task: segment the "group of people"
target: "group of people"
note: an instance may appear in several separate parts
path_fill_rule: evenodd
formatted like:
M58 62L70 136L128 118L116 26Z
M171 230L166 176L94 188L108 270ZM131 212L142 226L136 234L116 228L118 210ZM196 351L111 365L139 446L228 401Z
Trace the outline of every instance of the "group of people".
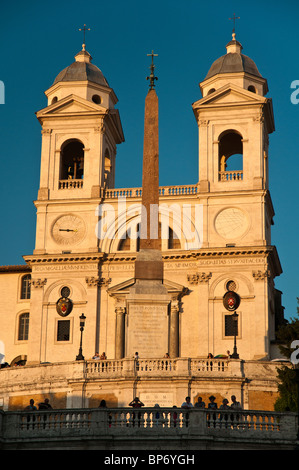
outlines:
M25 407L25 410L28 411L47 410L52 409L52 407L50 403L48 398L44 398L46 399L42 402L38 404L38 409L37 406L33 403L35 403L33 399L30 399L29 405Z
M229 406L229 402L227 398L224 398L221 405L220 405L219 409L223 410L224 409L240 410L243 408L242 407L239 401L237 401L236 396L232 394L231 399L231 403ZM213 394L209 398L209 402L207 408L210 409L218 409L218 405L216 401L215 402L216 398ZM203 398L199 396L197 401L194 405L194 407L199 408L206 408L206 404L205 403L202 399ZM181 407L184 408L192 408L194 404L192 404L189 396L187 396L184 403L183 403Z
M92 358L94 360L107 360L107 357L105 352L103 352L100 356L98 352L96 352Z

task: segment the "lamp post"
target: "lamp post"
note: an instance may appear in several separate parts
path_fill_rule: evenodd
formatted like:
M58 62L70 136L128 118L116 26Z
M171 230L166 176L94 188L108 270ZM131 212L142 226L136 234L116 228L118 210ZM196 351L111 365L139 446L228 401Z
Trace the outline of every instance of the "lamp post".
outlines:
M79 352L77 356L76 355L76 360L84 360L84 357L82 353L82 338L85 324L85 320L86 318L83 312L82 315L78 318L80 318L80 333L81 331L80 343Z
M239 359L239 355L237 352L236 340L238 323L238 316L237 312L235 312L231 315L233 322L234 340L233 354L231 354L231 358L235 359Z

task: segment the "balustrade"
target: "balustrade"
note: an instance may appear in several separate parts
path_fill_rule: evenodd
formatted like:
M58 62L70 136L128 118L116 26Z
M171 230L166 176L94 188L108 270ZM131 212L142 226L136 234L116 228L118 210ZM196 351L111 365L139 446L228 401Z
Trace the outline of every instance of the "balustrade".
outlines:
M79 189L83 188L83 179L68 179L66 180L60 180L59 183L59 189Z
M241 171L220 171L219 174L219 181L239 181L243 180L243 171L239 170Z
M260 443L264 440L276 439L296 442L297 428L297 417L295 413L280 413L267 411L229 410L189 409L161 407L141 408L105 408L53 410L39 411L1 412L2 420L2 439L26 438L53 439L60 437L93 436L94 438L102 436L112 436L139 435L141 431L143 436L149 435L153 433L174 436L187 435L200 437L217 436L217 438L226 437L232 440L236 438L255 439Z
M182 374L189 376L232 375L233 370L235 375L240 373L240 362L226 359L207 359L185 358L162 358L160 359L140 359L136 360L132 359L110 360L92 360L86 361L85 372L88 378L100 377L102 376L106 378L112 377L133 376L157 376L161 377L170 375L177 376Z
M164 186L159 188L159 196L176 196L193 195L197 194L197 185L183 185L181 186ZM141 197L142 195L142 188L115 188L113 189L109 189L105 190L105 199L112 199L124 197L124 198L128 198Z

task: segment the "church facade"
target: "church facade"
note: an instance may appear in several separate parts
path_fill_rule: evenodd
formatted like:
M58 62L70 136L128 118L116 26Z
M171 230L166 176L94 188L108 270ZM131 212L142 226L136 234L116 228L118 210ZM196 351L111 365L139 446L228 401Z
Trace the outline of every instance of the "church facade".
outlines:
M242 45L233 37L226 47L227 52L213 63L200 86L202 98L192 104L198 132L198 152L199 172L197 184L159 187L159 219L156 229L157 245L163 260L164 305L157 308L155 294L144 303L132 303L130 293L136 281L135 261L140 249L142 188L114 188L117 147L125 140L115 93L84 47L76 56L74 62L60 73L46 92L47 106L36 113L42 130L40 185L35 205L37 215L35 249L33 253L24 256L25 265L0 267L1 309L0 358L3 363L32 365L74 362L81 342L84 360L92 360L95 353L105 353L109 361L124 361L132 359L137 351L141 360L161 360L167 352L171 359L206 359L209 354L227 359L236 347L238 355L234 359L256 364L268 362L277 357L275 331L284 318L280 291L276 290L274 280L282 271L276 248L271 243L271 230L274 214L269 188L268 162L269 154L269 136L275 129L271 98L266 97L268 92L267 81L260 74L254 62L242 53ZM235 317L223 301L226 292L236 293L239 303ZM80 326L82 312L85 316L83 332ZM159 391L158 381L154 390Z

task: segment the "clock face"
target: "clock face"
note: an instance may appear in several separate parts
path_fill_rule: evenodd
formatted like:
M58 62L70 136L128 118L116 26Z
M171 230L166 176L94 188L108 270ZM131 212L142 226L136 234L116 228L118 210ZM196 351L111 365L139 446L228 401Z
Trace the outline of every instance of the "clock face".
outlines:
M52 227L52 236L56 243L63 245L71 245L79 243L83 239L85 235L86 230L84 221L79 217L75 215L71 214L67 214L58 218L54 223Z

